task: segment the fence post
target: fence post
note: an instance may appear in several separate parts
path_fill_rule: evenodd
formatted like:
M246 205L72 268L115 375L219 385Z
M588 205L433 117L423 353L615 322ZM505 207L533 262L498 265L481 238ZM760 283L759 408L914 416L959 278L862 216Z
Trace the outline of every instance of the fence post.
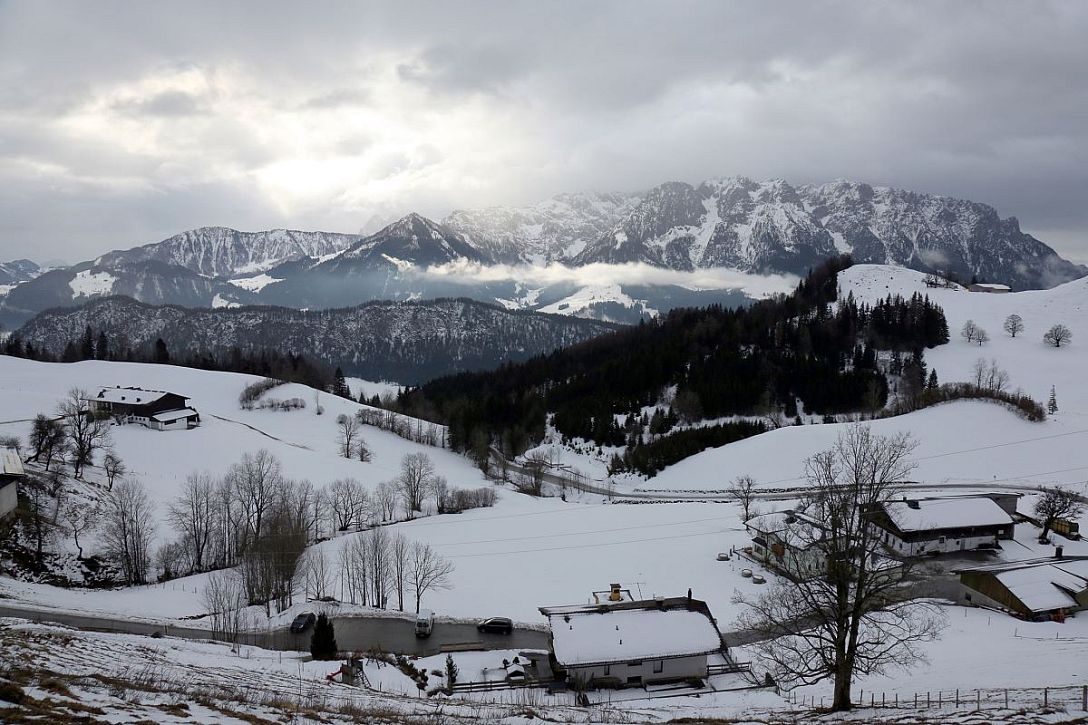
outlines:
M1043 702L1044 707L1048 707L1048 688L1044 688L1044 704Z
M938 690L938 708L942 707L942 697L943 691Z
M1088 685L1084 685L1082 688L1082 711L1088 711Z
M981 710L980 699L980 691L976 689L976 708L977 710Z
M931 692L927 691L926 696L926 706L928 709L931 705L930 693Z
M1008 691L1006 688L1004 691L1004 701L1005 709L1008 709Z
M957 688L955 692L955 707L959 708L959 689Z

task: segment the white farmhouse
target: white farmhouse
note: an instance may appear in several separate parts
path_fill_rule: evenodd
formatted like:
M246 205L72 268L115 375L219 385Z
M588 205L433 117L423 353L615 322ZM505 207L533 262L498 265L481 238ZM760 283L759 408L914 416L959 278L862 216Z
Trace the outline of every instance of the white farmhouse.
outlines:
M658 599L571 606L543 607L539 609L548 619L551 632L552 670L579 689L598 687L635 687L664 682L706 678L708 674L708 655L726 651L720 632L705 602L686 597L662 598Z
M792 509L753 517L744 523L752 539L751 555L754 559L767 566L795 579L808 579L826 574L827 566L825 547L821 545L827 535L824 527L816 520Z
M1015 496L994 495L935 497L901 500L880 505L866 512L873 532L893 554L906 557L979 549L999 548L999 539L1012 539L1014 523L1007 505L999 505L998 500L1010 499L1015 512Z

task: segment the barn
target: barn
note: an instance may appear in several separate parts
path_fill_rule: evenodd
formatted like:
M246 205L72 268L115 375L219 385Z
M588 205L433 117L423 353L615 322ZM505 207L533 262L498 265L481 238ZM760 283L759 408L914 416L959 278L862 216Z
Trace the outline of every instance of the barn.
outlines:
M965 603L1002 609L1020 617L1033 620L1060 619L1066 615L1088 607L1088 557L1064 557L1059 553L1056 557L1004 563L959 570L959 575Z

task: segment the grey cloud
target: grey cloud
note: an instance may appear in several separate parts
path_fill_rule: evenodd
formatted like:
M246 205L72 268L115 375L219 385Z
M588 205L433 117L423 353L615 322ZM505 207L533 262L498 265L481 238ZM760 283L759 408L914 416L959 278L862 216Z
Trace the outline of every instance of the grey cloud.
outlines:
M73 258L72 244L94 254L123 238L142 243L201 224L313 226L355 231L370 218L413 209L437 216L455 206L528 202L563 190L645 188L670 179L697 181L714 175L780 176L798 184L845 177L986 201L1071 257L1088 257L1088 78L1088 5L1075 2L956 2L872 3L865 0L779 3L659 2L655 1L408 3L381 2L313 8L294 3L190 3L179 7L15 2L0 5L0 164L58 166L78 176L78 184L0 167L0 259L23 255L30 249ZM322 147L340 157L377 159L374 177L417 183L389 197L342 206L342 195L301 206L287 220L245 172L233 180L213 177L225 165L251 172L275 161L283 149L206 100L177 90L128 100L122 110L152 117L207 177L170 173L172 162L149 151L102 144L53 121L71 117L100 91L169 67L232 68L258 81L263 109L296 109L307 119L380 107L388 93L419 100L413 115L441 118L471 105L500 120L517 145L477 167L473 152L424 137L390 149L379 134L347 127ZM422 169L470 179L474 182L437 187ZM455 144L501 140L458 136Z

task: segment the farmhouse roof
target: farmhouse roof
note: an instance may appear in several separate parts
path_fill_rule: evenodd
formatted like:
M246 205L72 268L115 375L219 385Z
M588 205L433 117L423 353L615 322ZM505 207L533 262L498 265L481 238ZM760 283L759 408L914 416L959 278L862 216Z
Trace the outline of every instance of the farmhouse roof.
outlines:
M753 531L764 534L774 534L789 546L798 549L803 549L825 538L826 534L825 527L818 521L804 514L790 510L785 510L755 516L745 521L745 526Z
M183 408L159 412L149 417L158 422L171 422L191 417L198 414L196 410L189 408Z
M158 401L170 393L165 391L147 390L136 387L110 387L102 388L94 399L112 403L121 403L137 405L145 405Z
M964 570L970 572L989 572L1030 611L1038 613L1079 606L1074 594L1088 590L1088 557L1066 559L1047 558L993 565Z
M5 475L18 476L24 475L24 470L22 464L21 457L15 449L9 448L0 449L0 473Z
M1012 517L989 497L953 497L951 498L927 498L889 502L884 505L885 511L891 520L901 531L908 532L1007 525L1012 523Z

